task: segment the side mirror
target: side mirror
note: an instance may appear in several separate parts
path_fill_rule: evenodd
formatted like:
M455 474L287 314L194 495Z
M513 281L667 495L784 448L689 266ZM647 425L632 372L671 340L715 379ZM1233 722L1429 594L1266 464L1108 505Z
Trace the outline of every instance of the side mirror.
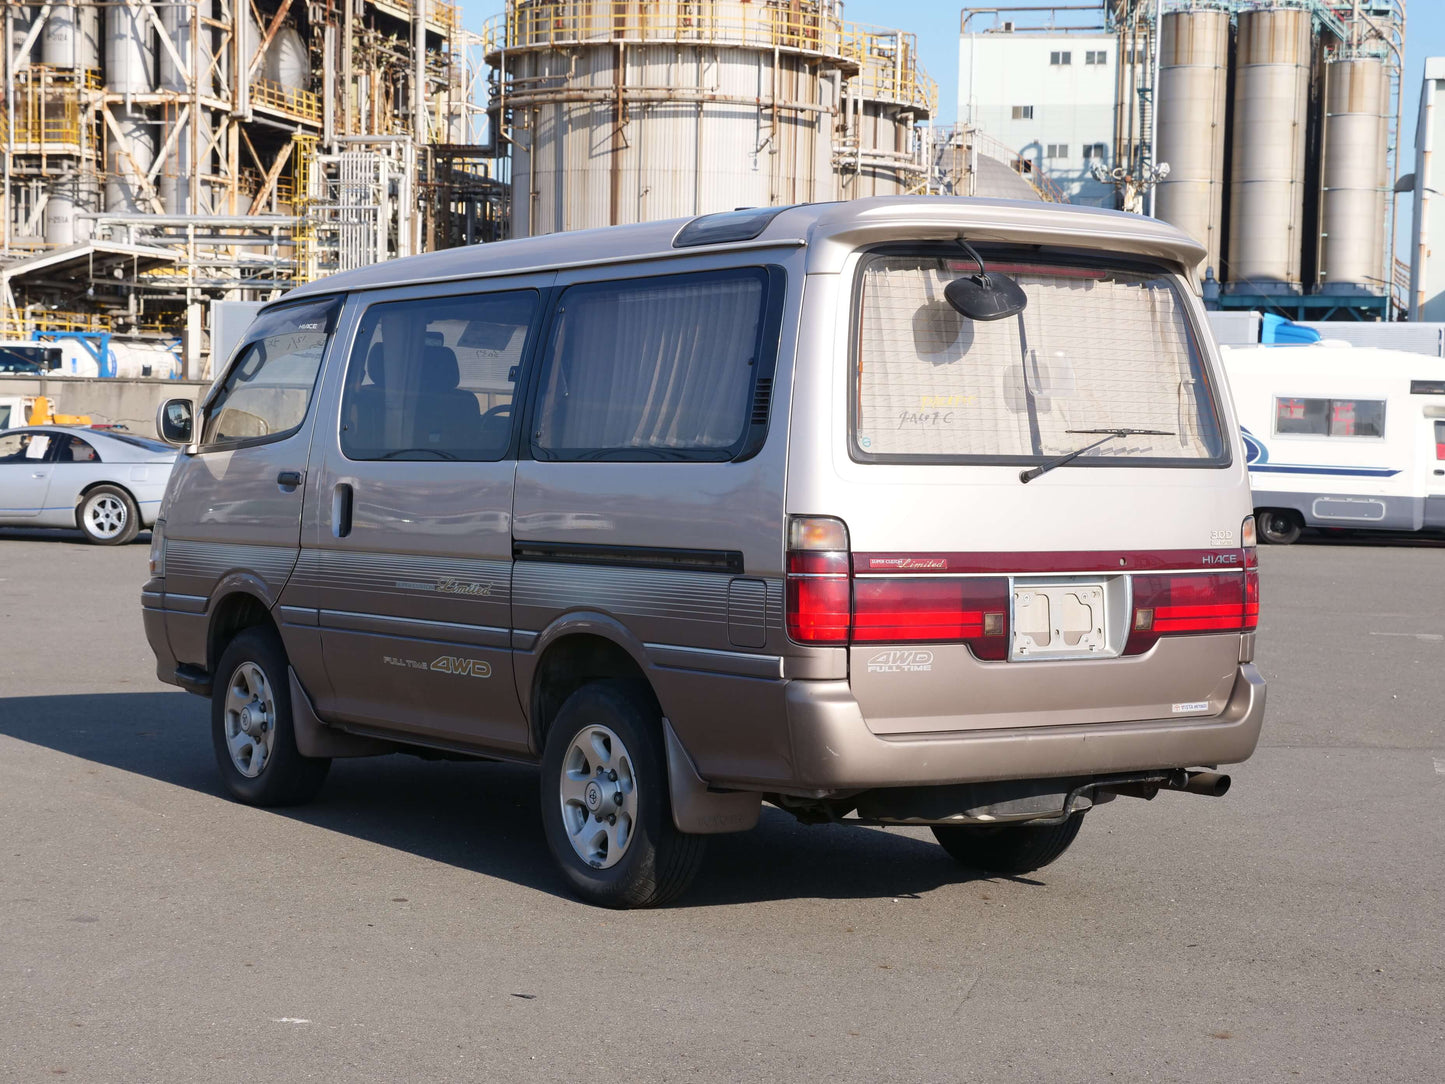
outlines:
M194 408L191 400L175 398L163 402L157 411L156 420L156 430L160 439L166 443L176 446L185 446L192 443L194 430Z

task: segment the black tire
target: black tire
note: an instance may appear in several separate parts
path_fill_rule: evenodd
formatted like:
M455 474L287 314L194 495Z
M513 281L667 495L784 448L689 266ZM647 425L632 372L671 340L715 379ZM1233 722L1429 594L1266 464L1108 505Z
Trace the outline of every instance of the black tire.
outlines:
M287 657L275 630L265 627L254 627L243 630L233 639L222 654L213 677L211 730L215 755L225 789L231 797L245 804L267 807L303 804L316 796L330 768L330 758L306 758L297 751L290 701ZM245 755L244 744L250 735L244 735L231 695L234 689L240 699L255 671L259 671L267 693L253 698L246 708L268 701L271 706L257 735L267 747L254 775L243 771L239 761L243 756L252 765L258 753L257 742L251 742L252 754ZM243 750L233 757L231 749L233 734ZM258 725L247 718L247 725Z
M1255 512L1259 537L1267 543L1277 545L1290 545L1298 540L1302 532L1303 524L1297 513L1287 510L1272 510L1266 509Z
M90 543L100 545L122 545L133 541L140 529L139 514L134 500L125 490L113 485L99 485L85 494L76 511L77 525Z
M1061 856L1073 842L1080 829L1084 814L1078 811L1059 824L1045 825L1024 824L987 826L935 825L932 830L939 844L964 867L998 874L1019 875L1045 867Z
M574 892L584 901L609 908L645 908L669 903L686 890L698 872L705 852L705 837L680 833L673 824L660 714L647 692L622 682L604 681L584 685L565 701L548 731L541 767L541 800L543 827L549 848ZM611 783L598 775L597 806L573 801L564 814L563 765L576 763L575 777L592 791L592 773L626 753L627 765ZM612 809L617 808L611 828L614 834L620 823L628 834L616 860L604 851L589 864L572 842L589 828L608 845L613 837L598 811ZM572 743L590 729L604 728L620 740L623 751L604 741L614 760L575 760Z

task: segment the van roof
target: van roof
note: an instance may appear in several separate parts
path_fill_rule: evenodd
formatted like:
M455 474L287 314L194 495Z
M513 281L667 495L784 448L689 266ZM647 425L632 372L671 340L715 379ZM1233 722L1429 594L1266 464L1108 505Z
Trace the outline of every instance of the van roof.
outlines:
M1191 280L1206 250L1176 228L1156 219L1096 208L1038 202L933 196L866 197L846 202L795 205L782 209L751 239L674 247L681 228L705 216L575 231L454 248L395 260L329 276L289 291L284 300L322 294L695 255L712 251L807 246L809 273L837 272L848 254L861 245L884 241L966 238L976 242L1039 242L1042 236L1053 243L1158 258L1176 266Z

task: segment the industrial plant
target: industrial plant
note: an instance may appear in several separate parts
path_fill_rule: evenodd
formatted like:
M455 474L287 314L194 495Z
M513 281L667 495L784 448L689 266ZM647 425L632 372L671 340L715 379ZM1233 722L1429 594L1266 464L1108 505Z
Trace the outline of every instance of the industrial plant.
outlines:
M805 202L933 190L934 158L927 127L937 108L937 87L919 63L913 34L845 22L837 0L631 0L619 2L513 0L478 33L468 32L448 0L255 0L82 0L31 5L5 0L4 232L0 242L0 339L37 338L65 346L75 371L165 375L168 357L193 377L209 371L212 301L262 301L324 274L433 248L764 204Z
M1387 318L1397 274L1391 252L1393 183L1395 173L1404 28L1404 7L1393 0L1270 0L1187 0L1166 6L1159 33L1157 158L1171 169L1158 186L1155 213L1204 242L1220 286L1221 308L1279 308L1308 319L1353 314Z
M4 4L3 234L0 243L0 337L59 343L76 372L137 375L203 374L209 351L209 302L262 299L326 273L434 247L500 237L507 195L482 147L481 40L461 28L458 8L445 0L322 0L70 0L31 4Z

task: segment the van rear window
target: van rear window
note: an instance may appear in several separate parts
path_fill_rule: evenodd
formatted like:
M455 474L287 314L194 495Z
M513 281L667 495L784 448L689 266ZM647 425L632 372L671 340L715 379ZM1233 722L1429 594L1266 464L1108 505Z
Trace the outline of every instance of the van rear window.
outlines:
M1167 274L995 252L985 255L987 270L1010 275L1023 289L1029 304L1018 316L984 322L961 315L944 297L949 282L977 273L972 260L951 256L874 255L864 261L856 314L852 399L854 456L862 460L1032 464L1070 452L1097 439L1087 432L1128 428L1159 432L1107 440L1072 462L1076 465L1217 465L1228 461L1216 405L1179 292Z

